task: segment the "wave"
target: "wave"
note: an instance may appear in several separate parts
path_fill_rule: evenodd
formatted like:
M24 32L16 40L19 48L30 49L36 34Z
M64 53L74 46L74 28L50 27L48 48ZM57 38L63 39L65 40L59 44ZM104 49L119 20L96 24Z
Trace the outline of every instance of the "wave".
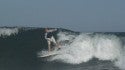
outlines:
M60 61L66 63L75 64L79 64L85 62L89 62L87 61L94 59L92 58L96 58L100 60L106 60L114 62L116 66L117 66L123 69L125 62L124 58L125 56L123 48L123 45L121 39L117 36L112 34L108 34L90 33L72 34L67 32L59 32L58 35L58 42L60 42L61 48L61 50L57 51L53 51L59 54L58 55L51 57L47 60L52 61Z
M125 62L125 47L122 42L124 42L125 43L125 35L124 35L125 33L118 33L118 32L114 34L106 33L74 33L69 31L65 31L64 29L60 30L58 34L57 33L58 39L57 41L60 43L61 49L58 51L55 50L54 53L58 53L59 54L49 58L48 61L58 61L71 64L78 64L87 62L93 59L94 58L96 58L100 60L105 60L112 61L114 64L115 65L124 70L125 70L125 66L124 68ZM32 44L37 44L35 46L38 44L37 48L44 48L45 45L46 47L46 43L44 39L44 29L40 28L6 28L6 27L4 28L0 28L0 37L8 36L12 35L19 34L20 31L20 35L21 33L21 36L18 35L14 37L21 37L19 40L21 40L20 43L22 40L22 44L25 41L29 40L29 44L31 44L31 41L34 42L38 41L37 42ZM41 42L41 38L39 37L43 37L42 38L43 43L40 46ZM38 49L34 48L36 50L40 50ZM40 41L39 45L38 42ZM29 38L26 37L29 36ZM43 51L42 54L44 54ZM122 38L124 39L121 39L122 36ZM18 44L17 40L16 41ZM20 30L18 29L22 29Z
M19 32L18 28L0 28L0 37L7 36L9 36L13 34L17 34Z

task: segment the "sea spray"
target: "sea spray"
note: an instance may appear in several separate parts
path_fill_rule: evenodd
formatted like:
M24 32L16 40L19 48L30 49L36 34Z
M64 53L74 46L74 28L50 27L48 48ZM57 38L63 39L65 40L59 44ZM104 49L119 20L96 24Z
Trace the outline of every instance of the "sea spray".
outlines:
M102 34L98 34L96 35L95 35L93 39L95 39L93 41L94 45L93 45L95 49L95 53L94 51L95 55L94 56L100 60L111 60L111 61L116 59L120 56L122 47L121 41L117 36L113 35L106 35Z

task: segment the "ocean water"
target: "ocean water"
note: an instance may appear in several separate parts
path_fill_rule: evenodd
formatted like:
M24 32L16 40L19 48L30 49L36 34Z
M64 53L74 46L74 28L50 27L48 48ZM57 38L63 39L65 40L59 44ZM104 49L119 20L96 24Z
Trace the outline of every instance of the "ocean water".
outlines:
M44 28L21 27L1 27L0 30L0 70L125 70L125 33L123 32L93 32L88 33L82 32L82 33L60 28L54 33L54 36L56 39L60 44L61 49L57 51L55 50L52 51L55 53L57 53L58 54L53 56L42 58L40 56L44 55L47 50L47 43L45 39L44 38Z

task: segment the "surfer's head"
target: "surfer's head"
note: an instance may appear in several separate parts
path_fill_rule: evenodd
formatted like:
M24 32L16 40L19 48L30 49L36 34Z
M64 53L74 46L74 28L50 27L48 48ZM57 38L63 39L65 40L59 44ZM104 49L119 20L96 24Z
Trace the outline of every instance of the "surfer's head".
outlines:
M48 28L45 28L45 32L48 32Z

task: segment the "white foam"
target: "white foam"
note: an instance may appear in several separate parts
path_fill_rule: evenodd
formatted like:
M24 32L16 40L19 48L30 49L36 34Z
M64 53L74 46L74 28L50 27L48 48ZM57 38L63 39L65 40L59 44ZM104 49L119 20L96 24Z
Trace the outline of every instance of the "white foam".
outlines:
M13 34L17 34L18 32L18 28L0 28L0 37L3 36L9 36Z
M65 63L76 64L78 64L89 61L90 60L93 58L98 58L100 60L108 60L114 62L115 64L116 65L123 69L125 69L124 67L125 63L125 53L123 49L123 47L121 43L121 39L118 37L114 35L98 34L87 33L83 33L79 35L72 35L64 32L60 32L58 35L58 41L63 41L68 40L71 42L69 43L65 43L66 45L61 44L61 50L55 52L59 54L55 56L54 56L49 59L49 61L53 61L57 60Z
M81 34L77 36L76 35L74 40L73 38L75 37L71 35L65 35L65 32L64 34L62 33L60 34L59 35L59 41L69 39L67 40L73 41L69 44L60 46L64 49L61 49L61 51L56 53L60 53L60 54L56 56L51 58L50 60L52 61L55 60L59 60L66 63L77 64L84 62L86 62L93 58L94 57L99 59L100 60L110 60L112 61L116 59L120 56L121 52L121 42L119 38L113 35L108 35L98 34L93 36L89 34Z
M122 50L122 51L121 55L115 63L115 65L119 67L120 69L125 70L125 46Z
M120 56L121 52L121 46L122 48L121 42L119 38L113 35L96 35L94 38L94 42L93 40L94 44L95 52L94 51L95 55L93 55L97 58L99 58L101 60L114 60L118 58Z

